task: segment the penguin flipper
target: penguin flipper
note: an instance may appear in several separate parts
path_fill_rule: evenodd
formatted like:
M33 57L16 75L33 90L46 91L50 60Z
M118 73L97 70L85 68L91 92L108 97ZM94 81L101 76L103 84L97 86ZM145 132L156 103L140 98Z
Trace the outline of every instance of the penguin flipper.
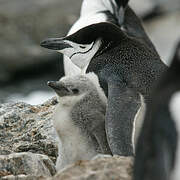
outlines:
M105 118L104 114L103 114L99 112L100 113L93 112L94 116L95 115L94 119L91 115L91 121L93 122L97 122L98 120L98 125L95 125L95 128L93 128L92 133L92 135L96 140L100 148L101 152L101 153L106 154L112 154L109 146L107 140L105 128L105 124L104 120Z
M138 93L129 88L122 82L123 83L113 81L109 81L108 84L108 105L106 113L105 125L106 129L107 137L110 148L112 152L112 154L116 154L126 156L134 155L133 154L132 136L133 132L133 126L136 114L140 107L141 103L140 97Z

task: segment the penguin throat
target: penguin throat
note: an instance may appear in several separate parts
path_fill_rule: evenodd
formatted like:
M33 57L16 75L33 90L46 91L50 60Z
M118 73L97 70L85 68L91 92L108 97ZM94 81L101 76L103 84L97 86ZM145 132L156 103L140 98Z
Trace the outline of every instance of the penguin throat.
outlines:
M94 41L92 44L92 45L87 51L83 52L74 52L70 57L70 59L74 58L72 57L78 54L85 54L91 51L92 50L95 43Z
M69 57L73 63L74 64L80 68L81 69L82 69L86 68L89 64L91 60L97 52L101 46L102 42L102 40L101 39L97 39L97 40L93 42L91 47L86 51L82 52L78 51L79 52L75 52Z

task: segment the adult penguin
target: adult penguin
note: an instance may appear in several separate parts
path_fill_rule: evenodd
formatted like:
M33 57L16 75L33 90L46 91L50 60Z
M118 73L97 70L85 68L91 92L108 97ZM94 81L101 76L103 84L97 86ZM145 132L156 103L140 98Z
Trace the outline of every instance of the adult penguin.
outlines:
M68 52L73 63L75 64L85 71L89 72L93 71L98 75L101 86L108 97L108 105L105 123L109 145L113 154L126 155L133 155L133 146L134 144L132 140L135 129L133 130L138 119L136 119L138 111L142 103L140 99L144 99L146 103L149 98L149 94L154 84L159 78L162 72L166 69L166 65L161 61L158 55L143 39L130 37L117 26L110 23L99 23L88 26L69 36L62 39L50 39L43 42L46 47L59 50L59 51L63 52L62 46L64 46L64 53ZM83 52L74 52L75 43L85 49ZM87 57L83 59L81 55L87 55Z
M136 151L135 161L134 166L134 180L179 180L180 174L180 123L180 115L179 111L180 105L180 42L177 47L176 52L170 67L164 74L161 79L158 83L152 94L152 99L147 105L147 111L145 117L144 123L138 141Z
M94 72L98 75L101 86L104 90L107 97L108 95L108 105L105 123L108 141L110 147L113 154L125 155L127 156L133 154L133 149L136 139L139 129L135 128L138 121L143 118L138 116L142 113L141 112L143 101L147 102L149 98L149 94L153 86L154 82L158 80L162 72L166 69L166 65L161 60L159 56L144 30L139 19L137 17L129 7L127 7L125 12L124 23L125 30L114 24L106 22L98 23L87 26L70 35L63 38L52 38L44 40L41 44L41 46L59 51L60 52L67 55L73 63L77 65L84 72Z

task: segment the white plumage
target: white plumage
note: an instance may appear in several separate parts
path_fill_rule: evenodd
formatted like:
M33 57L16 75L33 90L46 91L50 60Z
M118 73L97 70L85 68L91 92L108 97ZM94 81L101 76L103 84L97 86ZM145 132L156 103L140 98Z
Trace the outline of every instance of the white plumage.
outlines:
M57 170L64 168L65 166L73 163L79 160L88 160L92 158L96 155L100 153L105 154L111 154L107 141L105 130L105 116L107 101L106 97L103 91L100 87L97 76L93 73L89 73L84 75L68 76L61 78L59 82L56 83L55 90L58 95L59 102L56 107L53 118L53 123L57 133L59 137L59 149L58 158L56 164ZM62 85L65 91L69 91L65 96L61 89L58 89L58 86L62 88ZM73 89L76 89L76 93L72 95Z

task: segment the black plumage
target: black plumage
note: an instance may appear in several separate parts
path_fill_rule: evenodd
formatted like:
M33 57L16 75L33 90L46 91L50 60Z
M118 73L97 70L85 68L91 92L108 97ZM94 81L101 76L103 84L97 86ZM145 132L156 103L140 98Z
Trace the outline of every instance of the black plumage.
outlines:
M167 67L161 60L154 47L146 37L146 34L136 37L136 33L132 36L133 33L129 34L122 31L118 26L108 23L99 23L97 24L91 25L80 30L76 33L65 38L66 39L75 42L85 44L91 42L100 37L102 38L103 44L97 53L91 60L87 69L87 72L95 72L98 76L100 80L100 83L108 97L108 106L106 120L106 128L111 149L114 154L125 155L132 155L133 151L131 142L134 118L141 104L140 99L140 94L144 97L145 101L149 101L149 95L152 89L153 85L159 78L161 74Z

